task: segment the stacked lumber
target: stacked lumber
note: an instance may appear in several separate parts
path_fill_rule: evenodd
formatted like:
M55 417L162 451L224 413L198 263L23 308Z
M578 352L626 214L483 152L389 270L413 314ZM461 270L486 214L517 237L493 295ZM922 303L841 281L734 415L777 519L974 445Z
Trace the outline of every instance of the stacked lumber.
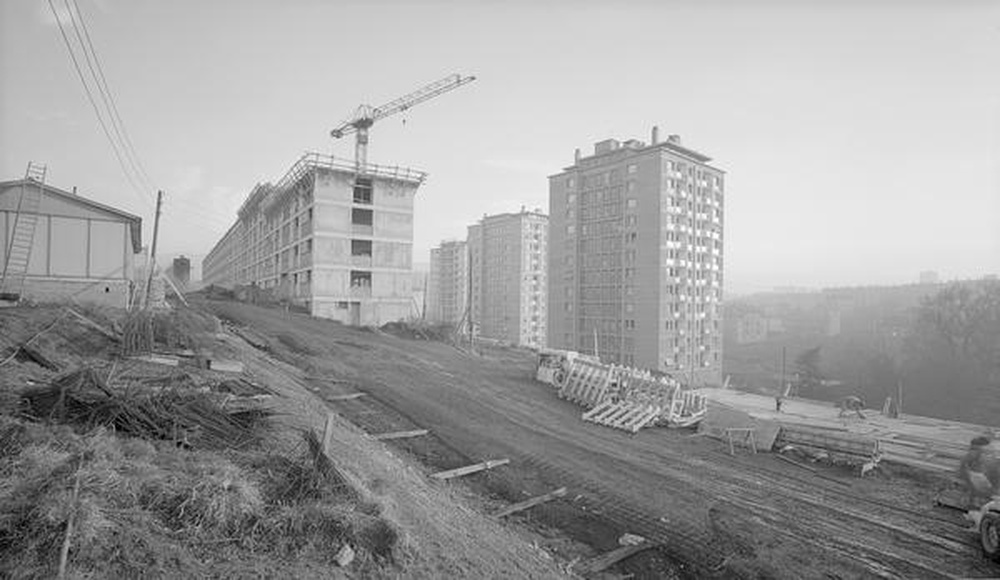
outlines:
M861 476L876 467L883 457L879 440L870 436L793 424L786 424L781 427L775 443L779 449L794 448L816 455L823 455L832 460L852 465L861 465Z
M577 358L569 361L558 391L560 397L578 404L589 410L582 415L584 420L634 433L646 426L658 423L665 423L672 426L696 424L707 412L707 399L701 392L683 389L677 381L667 377L653 375L650 371L615 365L606 365L594 360Z

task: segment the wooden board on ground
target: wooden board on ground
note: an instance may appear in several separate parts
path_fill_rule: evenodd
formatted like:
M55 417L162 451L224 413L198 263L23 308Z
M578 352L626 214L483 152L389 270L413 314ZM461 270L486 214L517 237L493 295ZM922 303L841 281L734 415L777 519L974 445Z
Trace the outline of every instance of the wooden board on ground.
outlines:
M328 397L327 396L328 400L335 401L340 401L351 400L359 398L365 396L365 393L359 392L360 393L355 393L340 395L336 395Z
M241 373L244 371L244 366L242 362L225 360L209 360L209 369L222 372Z
M935 504L939 506L962 511L968 511L974 509L969 500L969 493L955 489L944 489L935 498Z
M489 460L479 463L471 465L435 473L431 475L432 478L444 480L471 474L501 466L509 463L509 459L501 459L497 460Z
M403 431L385 433L375 434L374 438L378 440L392 440L408 438L426 435L430 432L424 428L419 430Z
M640 544L620 547L598 556L580 563L575 567L574 571L581 575L594 574L607 569L620 561L639 553L657 546L657 544L649 542L645 542Z
M501 518L536 506L566 495L567 490L564 486L551 492L514 504L495 513L493 517Z

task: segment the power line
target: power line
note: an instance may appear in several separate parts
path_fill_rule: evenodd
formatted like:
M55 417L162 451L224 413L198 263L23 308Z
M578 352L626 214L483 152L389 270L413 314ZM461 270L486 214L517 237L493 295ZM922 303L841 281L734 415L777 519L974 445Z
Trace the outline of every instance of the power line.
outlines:
M146 186L151 190L155 188L151 179L135 149L124 122L120 115L112 92L109 86L98 55L94 47L83 15L76 0L72 0L74 10L70 10L67 2L67 8L70 12L72 22L79 38L79 32L76 28L76 23L71 14L75 11L86 40L85 56L89 47L98 74L94 76L100 90L103 85L102 98L106 95L105 105L113 122L120 130L121 142L125 145L125 150L129 155L133 168L144 181ZM81 39L81 47L85 46ZM93 67L90 71L93 75Z
M92 108L106 138L111 146L120 168L134 191L147 205L151 205L150 199L140 194L141 190L128 170L119 150L119 146L113 138L96 103L79 63L59 16L51 0L47 0L74 67L83 86L88 100Z

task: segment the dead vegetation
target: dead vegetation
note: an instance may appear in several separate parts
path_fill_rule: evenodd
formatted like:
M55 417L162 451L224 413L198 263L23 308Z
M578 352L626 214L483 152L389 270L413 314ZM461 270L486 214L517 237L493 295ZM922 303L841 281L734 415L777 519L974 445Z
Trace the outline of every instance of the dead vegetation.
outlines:
M307 431L291 449L285 437L274 437L274 412L265 405L268 390L242 376L223 376L197 367L180 369L121 358L122 337L130 319L121 313L87 311L85 324L58 307L8 309L0 315L2 366L0 373L0 578L47 578L61 576L63 566L76 577L179 577L265 575L279 576L326 575L345 545L354 550L349 576L385 576L399 558L398 534L377 505L364 501L328 457L315 432ZM214 318L196 311L180 309L151 317L152 349L159 352L226 350L212 341L218 325ZM30 338L35 355L16 356Z
M430 340L442 342L450 342L454 340L455 330L453 325L449 324L433 324L418 320L405 322L404 321L396 322L391 322L380 327L380 331L402 338L417 340Z

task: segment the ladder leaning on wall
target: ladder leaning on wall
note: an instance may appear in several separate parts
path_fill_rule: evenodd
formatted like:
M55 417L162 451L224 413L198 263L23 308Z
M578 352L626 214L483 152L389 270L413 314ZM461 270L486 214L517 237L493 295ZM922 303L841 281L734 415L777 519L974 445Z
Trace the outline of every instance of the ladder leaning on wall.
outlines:
M18 302L21 296L34 242L35 229L39 218L38 214L46 173L46 166L29 162L25 174L25 180L21 185L15 213L7 223L11 231L5 232L2 277L0 277L0 300Z

